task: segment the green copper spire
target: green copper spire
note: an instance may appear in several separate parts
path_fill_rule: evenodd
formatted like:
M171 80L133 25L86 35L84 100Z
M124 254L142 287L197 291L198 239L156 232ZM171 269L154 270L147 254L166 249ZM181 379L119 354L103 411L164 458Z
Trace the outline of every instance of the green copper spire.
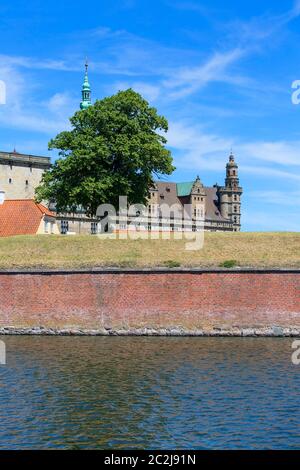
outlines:
M82 100L80 104L80 109L84 110L91 106L91 89L88 78L88 63L86 59L85 68L85 74L84 81L82 87Z

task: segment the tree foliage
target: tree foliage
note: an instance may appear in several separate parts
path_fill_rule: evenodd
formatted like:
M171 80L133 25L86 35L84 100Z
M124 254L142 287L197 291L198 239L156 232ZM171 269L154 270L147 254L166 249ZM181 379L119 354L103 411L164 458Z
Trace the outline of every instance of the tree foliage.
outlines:
M164 174L171 174L173 170L171 152L165 148L166 139L163 133L168 131L168 123L166 119L158 114L156 109L149 106L148 102L131 89L97 101L86 110L76 112L70 120L73 130L62 132L49 142L49 149L59 149L59 157L49 171L44 173L41 184L36 191L36 197L38 201L44 200L55 201L57 211L62 212L68 210L72 211L80 205L89 215L94 215L100 203L108 203L118 207L118 201L119 195L127 195L129 203L145 203L149 193L149 189L153 183L153 175L158 177Z

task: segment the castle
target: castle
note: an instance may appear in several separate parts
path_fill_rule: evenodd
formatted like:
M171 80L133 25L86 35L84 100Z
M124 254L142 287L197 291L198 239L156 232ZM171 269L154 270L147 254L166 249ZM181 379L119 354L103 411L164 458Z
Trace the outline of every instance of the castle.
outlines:
M156 181L150 191L148 203L148 213L151 223L147 222L143 227L139 222L139 229L163 231L165 229L179 231L186 229L183 223L184 207L189 206L191 211L191 230L196 231L198 226L197 222L202 220L202 227L208 231L241 231L241 197L243 190L239 184L238 167L233 154L231 152L226 168L226 176L224 186L215 185L211 187L205 187L198 176L194 181L180 183ZM43 172L51 167L50 158L46 157L21 154L15 151L11 152L0 152L0 204L4 200L34 200L35 189L40 183ZM76 213L56 214L56 219L60 233L99 233L101 224L97 218L92 219L86 216L84 212L78 210ZM86 63L85 75L82 90L82 100L79 107L83 110L91 106L91 89L88 78L88 67ZM165 227L163 210L166 206L171 208L176 206L176 213L171 215L168 227ZM113 229L120 230L128 228L118 219ZM132 216L130 223L134 227L136 217Z
M196 224L197 220L203 220L204 230L211 231L240 231L241 227L241 201L242 189L239 184L238 171L238 166L235 161L234 155L231 153L229 157L229 161L226 166L225 186L214 185L213 187L205 187L198 176L194 181L179 183L174 183L157 181L151 189L149 203L149 212L152 213L156 211L159 217L160 212L160 208L164 203L170 207L175 206L183 209L185 205L191 206L191 218ZM174 230L180 230L183 228L181 223L180 210L171 227ZM194 229L192 223L192 230L196 230Z

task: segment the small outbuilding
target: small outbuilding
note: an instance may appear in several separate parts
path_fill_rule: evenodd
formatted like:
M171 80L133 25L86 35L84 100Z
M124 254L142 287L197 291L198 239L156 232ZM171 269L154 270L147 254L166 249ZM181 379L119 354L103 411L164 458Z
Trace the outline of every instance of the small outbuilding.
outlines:
M55 214L42 204L36 202L30 199L8 200L4 200L0 198L0 237L6 237L20 235L52 234L59 234L56 222Z

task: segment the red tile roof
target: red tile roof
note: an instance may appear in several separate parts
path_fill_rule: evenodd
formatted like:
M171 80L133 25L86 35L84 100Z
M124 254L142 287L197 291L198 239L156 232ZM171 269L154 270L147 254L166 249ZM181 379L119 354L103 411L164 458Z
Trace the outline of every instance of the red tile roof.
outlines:
M3 204L0 204L0 237L19 235L36 234L40 225L40 223L44 215L55 218L55 214L47 209L44 205L37 203L33 200L23 200L5 200Z

